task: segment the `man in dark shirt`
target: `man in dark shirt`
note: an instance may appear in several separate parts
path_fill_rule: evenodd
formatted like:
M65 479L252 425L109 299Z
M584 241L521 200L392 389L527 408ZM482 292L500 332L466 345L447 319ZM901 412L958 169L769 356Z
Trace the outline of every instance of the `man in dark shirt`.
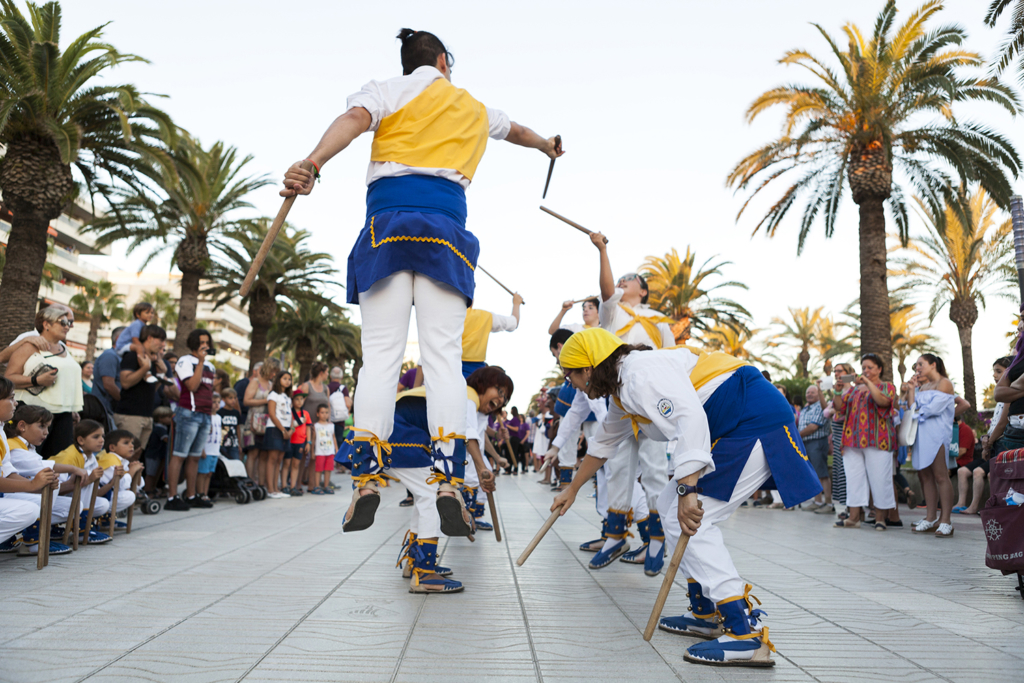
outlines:
M162 358L166 336L165 329L155 325L147 325L142 328L139 338L145 352L141 357L133 350L126 351L122 357L119 374L121 386L120 399L114 405L114 420L117 428L126 430L137 436L143 444L147 444L153 428L153 411L155 406L158 381L153 370L161 374L166 372Z
M112 331L112 347L106 350L97 357L94 363L93 380L93 386L90 393L98 397L107 413L107 430L113 430L113 404L120 399L120 380L119 375L120 359L114 350L113 346L120 334L127 327L121 326Z

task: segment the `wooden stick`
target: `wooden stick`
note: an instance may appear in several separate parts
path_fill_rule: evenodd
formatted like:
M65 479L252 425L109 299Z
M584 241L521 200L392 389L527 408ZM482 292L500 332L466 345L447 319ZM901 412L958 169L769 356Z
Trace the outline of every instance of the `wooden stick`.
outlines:
M116 521L116 513L120 481L116 476L112 478L112 494L110 511L109 532L112 540L114 536Z
M515 455L508 442L504 443L507 452L510 458L513 469L518 469L518 459Z
M52 489L48 484L41 492L41 502L39 522L38 555L37 553L37 571L48 565L48 556L50 541L50 531L52 507Z
M677 544L669 565L666 570L662 585L644 633L644 641L650 641L659 621L684 553L691 536L682 536ZM698 508L702 506L698 500Z
M487 275L496 283L511 295L515 296L515 293L507 287L485 269L479 264L477 264L477 269L478 269ZM525 305L525 300L521 302Z
M78 550L78 530L81 510L80 509L80 503L82 483L81 477L75 476L75 484L72 496L69 518L65 525L65 533L63 539L63 544L66 545L72 544L74 550ZM73 542L69 539L73 536Z
M496 506L493 497L493 492L491 492L486 494L495 535L496 541L500 542L502 541L498 517L497 515Z
M587 301L592 299L599 298L597 295L593 295L595 296L590 296L575 300L571 303L575 304Z
M549 209L542 205L540 209L545 212L572 226L588 235L592 235L594 232L569 219ZM606 236L604 240L605 245L609 242Z
M99 482L98 481L93 484L90 504L83 536L82 545L88 545L94 514L94 508L99 486Z
M286 219L288 214L298 195L297 194L285 199L250 267L239 291L241 297L247 296L281 229ZM306 160L300 163L300 167L308 171L314 170L310 161Z
M516 566L522 566L535 549L539 543L550 529L558 518L563 506L558 506L551 514L530 543L516 561Z
M136 496L136 502L138 502L138 484L144 470L139 470L133 478L131 490ZM126 523L126 535L131 533L135 503L128 509Z

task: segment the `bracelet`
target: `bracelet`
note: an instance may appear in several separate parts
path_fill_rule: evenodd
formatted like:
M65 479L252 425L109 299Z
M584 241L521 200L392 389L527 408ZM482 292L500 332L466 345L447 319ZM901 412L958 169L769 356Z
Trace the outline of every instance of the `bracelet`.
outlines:
M314 176L319 183L321 176L320 169L315 162L308 158L306 159L314 168Z
M31 385L35 387L39 386L36 375L32 375L31 378Z

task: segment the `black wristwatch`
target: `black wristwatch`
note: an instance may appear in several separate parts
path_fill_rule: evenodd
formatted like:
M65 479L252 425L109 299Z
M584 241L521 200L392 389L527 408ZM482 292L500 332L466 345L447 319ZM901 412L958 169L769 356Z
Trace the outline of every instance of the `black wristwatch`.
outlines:
M676 489L679 496L683 496L695 493L701 493L703 492L702 488L686 484L679 484Z

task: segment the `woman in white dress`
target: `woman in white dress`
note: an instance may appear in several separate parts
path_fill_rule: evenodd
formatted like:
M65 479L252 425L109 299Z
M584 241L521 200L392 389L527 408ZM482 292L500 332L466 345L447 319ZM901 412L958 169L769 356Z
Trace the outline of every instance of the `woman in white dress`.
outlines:
M918 422L918 431L912 454L912 465L919 475L927 506L926 516L912 530L918 533L934 531L936 537L952 537L951 513L954 501L954 492L947 471L947 451L953 424L956 405L953 386L947 375L942 359L934 354L923 354L914 365L915 375L909 382L910 386L908 401L915 404ZM941 506L941 517L936 511Z

